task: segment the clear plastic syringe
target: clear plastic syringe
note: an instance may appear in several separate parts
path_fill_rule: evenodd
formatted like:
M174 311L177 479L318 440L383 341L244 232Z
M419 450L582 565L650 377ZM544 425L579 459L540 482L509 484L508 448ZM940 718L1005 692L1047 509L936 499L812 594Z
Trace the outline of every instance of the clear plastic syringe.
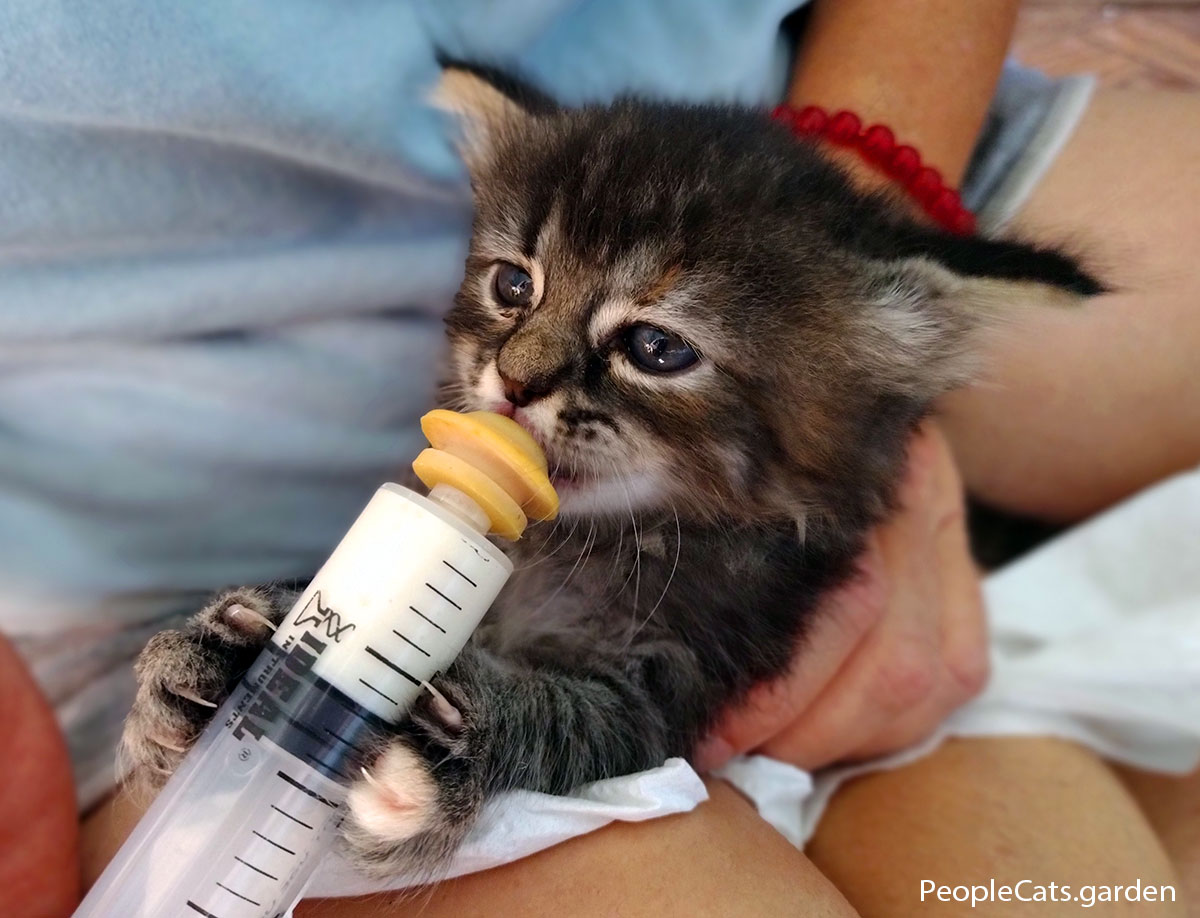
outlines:
M489 531L518 536L526 521L518 500L535 516L553 515L556 505L540 450L517 424L495 415L456 415L441 411L428 414L422 425L438 449L425 451L414 466L431 491L429 498L394 484L383 484L280 625L272 639L206 729L76 912L73 918L159 918L191 915L218 918L276 918L295 904L344 817L347 789L372 732L400 719L429 682L457 656L512 571L509 559L484 536Z

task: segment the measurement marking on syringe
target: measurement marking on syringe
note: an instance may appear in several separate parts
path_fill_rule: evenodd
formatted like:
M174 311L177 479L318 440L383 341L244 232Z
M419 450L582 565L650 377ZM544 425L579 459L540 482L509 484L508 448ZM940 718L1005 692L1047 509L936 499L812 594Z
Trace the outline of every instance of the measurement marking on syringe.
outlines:
M326 746L326 741L318 734L297 720L285 716L285 719L290 727L303 734L322 746ZM309 753L305 753L305 757L321 768L348 780L348 776L323 760ZM328 730L328 728L324 728L327 734L358 751L357 747Z
M278 881L278 877L271 874L235 855L234 860L248 867L258 873L270 879Z
M461 571L449 562L443 559L442 563L448 567L465 580L473 587L477 587L477 583L467 576Z
M407 679L415 685L421 686L422 682L369 645L365 647L366 652L393 670Z
M427 582L424 585L426 586L447 602L453 606L461 612L462 608L458 603L451 599L431 584Z
M293 821L308 829L313 829L312 825L308 824L288 813L272 803L271 808Z
M324 732L336 740L356 751L361 751L359 747L355 744L329 729L328 727L323 727Z
M290 727L302 733L318 743L324 743L324 740L317 734L302 723L290 717L284 717Z
M409 609L443 633L446 634L446 629L441 626L410 604Z
M392 633L403 640L411 646L416 649L427 657L431 657L431 654L423 648L401 633L393 629Z
M390 697L373 685L360 678L359 677L358 681L394 705L398 705L398 702Z
M289 854L294 856L296 852L268 838L256 830L252 830L252 834L267 842L277 848Z
M325 762L321 759L309 753L305 753L305 758L320 768L346 780L350 780L349 776L341 771Z
M189 899L186 903L186 905L198 913L205 916L208 918L218 918L218 916L204 909Z
M276 775L294 787L330 807L335 809L339 808L336 804L317 793L282 771L278 771Z
M256 906L260 906L260 903L225 886L221 882L216 882L217 886L235 896Z

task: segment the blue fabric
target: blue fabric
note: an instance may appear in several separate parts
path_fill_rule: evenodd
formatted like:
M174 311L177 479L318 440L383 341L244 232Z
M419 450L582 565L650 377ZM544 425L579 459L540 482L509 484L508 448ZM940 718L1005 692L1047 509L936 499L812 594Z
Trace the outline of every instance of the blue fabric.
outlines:
M1030 154L1029 143L1048 117L1052 117L1052 108L1059 94L1080 78L1054 79L1038 71L1010 62L1004 71L980 135L963 183L963 203L977 214L1000 189L1004 180L1022 157Z
M198 589L304 574L314 569L372 491L419 448L415 419L428 406L442 352L440 319L460 278L470 204L444 119L423 101L437 74L433 50L520 68L565 102L602 99L630 90L671 98L770 102L782 93L789 51L778 25L799 0L531 0L503 3L492 0L6 0L0 7L0 575L17 588L96 599Z

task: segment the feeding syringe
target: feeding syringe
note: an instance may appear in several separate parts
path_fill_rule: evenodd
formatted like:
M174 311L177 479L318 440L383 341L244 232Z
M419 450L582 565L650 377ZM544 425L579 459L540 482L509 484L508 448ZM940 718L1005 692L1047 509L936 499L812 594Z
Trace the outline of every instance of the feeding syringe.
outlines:
M272 639L205 730L75 914L75 918L158 918L193 915L220 918L276 918L296 902L344 817L347 788L373 732L400 720L428 683L456 657L511 573L511 562L485 537L488 531L511 539L521 534L527 519L552 517L558 508L540 449L523 429L507 418L480 412L464 415L435 410L421 424L434 447L419 456L413 467L430 490L428 498L392 483L381 487L279 626Z

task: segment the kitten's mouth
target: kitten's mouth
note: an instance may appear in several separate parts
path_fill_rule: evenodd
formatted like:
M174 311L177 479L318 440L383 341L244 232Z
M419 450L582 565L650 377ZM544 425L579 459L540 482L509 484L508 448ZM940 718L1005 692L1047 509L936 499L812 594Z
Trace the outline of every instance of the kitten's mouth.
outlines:
M552 462L549 478L556 491L560 492L575 490L597 481L596 477L588 474L576 471L554 470Z

